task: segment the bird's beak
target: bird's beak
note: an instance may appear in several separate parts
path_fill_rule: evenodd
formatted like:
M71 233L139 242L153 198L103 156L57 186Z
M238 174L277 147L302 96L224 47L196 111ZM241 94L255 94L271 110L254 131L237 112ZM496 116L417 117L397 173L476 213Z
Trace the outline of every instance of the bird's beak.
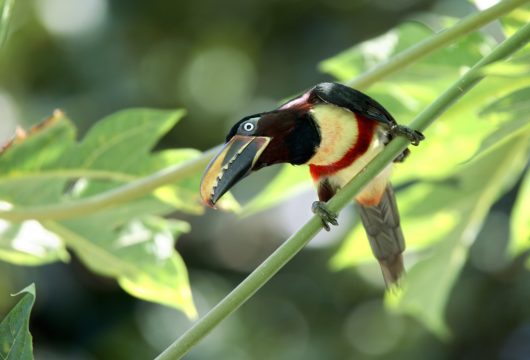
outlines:
M200 190L202 199L205 204L213 208L216 202L236 183L250 173L254 165L271 140L271 138L258 136L259 137L235 135L220 151L210 162L206 169L201 181Z

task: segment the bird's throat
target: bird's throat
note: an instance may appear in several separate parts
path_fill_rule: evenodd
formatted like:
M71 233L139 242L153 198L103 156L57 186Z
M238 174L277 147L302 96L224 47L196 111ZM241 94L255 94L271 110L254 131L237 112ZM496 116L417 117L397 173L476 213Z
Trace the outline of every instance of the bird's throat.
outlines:
M365 154L374 145L372 141L377 140L374 135L378 124L374 121L366 119L361 116L341 108L328 104L315 107L312 111L312 115L320 128L321 138L321 143L316 153L309 161L310 171L312 176L315 181L322 177L327 177L336 174L340 171L349 167Z

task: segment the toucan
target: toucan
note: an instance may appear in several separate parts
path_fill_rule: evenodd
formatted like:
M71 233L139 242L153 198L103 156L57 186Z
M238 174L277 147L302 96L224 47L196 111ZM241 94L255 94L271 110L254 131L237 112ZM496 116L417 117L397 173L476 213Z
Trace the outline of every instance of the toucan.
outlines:
M276 109L244 117L233 126L226 137L226 143L208 165L201 181L200 190L203 202L211 207L215 207L216 202L239 181L251 172L273 164L286 163L294 165L308 165L310 174L316 186L319 200L312 203L312 211L321 217L324 228L329 231L329 224L337 225L337 215L328 210L325 203L358 173L396 136L406 136L414 146L425 138L420 132L399 124L381 104L364 93L339 83L327 82L318 84L294 99L288 101ZM360 217L366 231L373 254L379 262L386 285L390 286L397 283L404 270L402 254L405 248L404 238L400 225L400 219L393 190L389 180L392 164L390 164L363 189L355 197ZM410 150L406 149L393 162L402 162L408 155Z

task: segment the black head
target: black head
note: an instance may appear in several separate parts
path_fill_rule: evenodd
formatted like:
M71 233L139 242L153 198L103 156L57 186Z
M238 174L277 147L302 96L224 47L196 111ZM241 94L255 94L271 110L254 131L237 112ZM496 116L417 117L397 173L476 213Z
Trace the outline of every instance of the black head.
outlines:
M312 118L308 107L295 106L297 107L283 107L276 110L248 116L240 120L232 127L227 136L225 145L211 162L206 170L201 183L201 195L205 203L211 206L236 183L251 172L267 166L279 163L288 163L297 165L306 163L315 153L320 143L320 134L317 124Z

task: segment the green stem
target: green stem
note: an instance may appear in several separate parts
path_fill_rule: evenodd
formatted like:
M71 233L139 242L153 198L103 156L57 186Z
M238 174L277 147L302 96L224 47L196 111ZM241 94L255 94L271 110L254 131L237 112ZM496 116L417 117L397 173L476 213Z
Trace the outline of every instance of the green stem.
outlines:
M381 63L345 84L358 89L363 89L368 87L381 79L386 77L404 68L410 64L431 53L453 42L457 39L481 27L523 4L528 2L528 0L504 0L484 11L478 12L462 20L454 26L440 32L394 56L383 63Z
M33 173L17 174L7 177L0 177L0 185L14 183L27 180L31 180L33 181L54 179L57 180L64 180L80 178L84 178L94 180L98 180L120 182L130 182L137 179L138 176L113 171L79 168L77 169L66 169L48 170L38 173Z
M156 358L159 360L180 359L200 340L205 336L223 320L237 309L244 303L274 275L322 229L322 222L317 216L313 216L308 222L287 240L230 293L161 354ZM418 130L422 130L429 126L435 119L483 78L482 68L486 65L504 58L516 51L530 39L530 24L527 24L514 35L496 48L479 62L412 121L411 126ZM362 188L400 154L410 144L407 139L401 137L395 139L362 171L329 201L328 205L331 211L337 212L347 205Z
M15 208L8 210L0 210L0 218L10 221L15 222L31 219L42 221L49 220L54 220L79 217L84 216L89 213L98 211L107 207L113 206L150 193L155 189L169 183L173 183L195 174L206 166L209 160L218 150L218 148L213 148L195 159L164 169L146 177L133 181L118 188L84 199L72 202L53 205L38 206L23 208Z
M11 20L12 11L14 7L15 0L0 0L0 48L3 46L7 38L10 20Z
M215 149L211 149L198 158L185 164L163 170L152 175L107 192L102 193L89 198L67 203L27 207L19 207L7 210L0 210L0 219L11 221L21 221L29 219L44 220L55 220L83 216L90 212L94 212L110 206L114 206L132 199L149 194L158 187L188 176L201 169L215 153ZM351 81L349 85L358 88L365 88L384 77L389 75L414 62L418 59L456 40L460 37L479 28L529 0L505 0L485 11L476 13L461 21L451 28L437 34L414 47L406 50L384 63Z

